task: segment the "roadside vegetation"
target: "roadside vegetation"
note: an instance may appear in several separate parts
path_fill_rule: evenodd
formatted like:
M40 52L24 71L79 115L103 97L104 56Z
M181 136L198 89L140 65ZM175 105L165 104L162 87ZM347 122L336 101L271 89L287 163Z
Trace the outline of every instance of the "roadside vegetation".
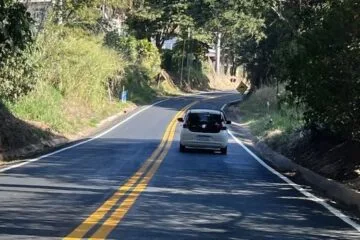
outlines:
M12 101L7 101L8 108L20 118L40 122L45 124L51 129L60 133L68 133L73 134L85 127L89 126L93 126L105 117L118 111L123 106L117 101L110 101L106 89L109 79L114 79L124 71L124 61L116 52L102 46L102 38L98 36L93 36L81 29L61 27L50 25L37 38L34 44L31 58L36 58L37 65L33 72L38 79L31 92L19 97Z
M304 119L307 127L313 131L322 132L330 132L345 140L352 140L359 139L360 130L359 125L360 113L359 109L360 103L359 94L360 90L358 66L360 62L359 30L358 12L360 7L357 2L347 0L343 1L336 1L304 2L300 3L290 2L278 4L276 8L270 10L265 20L267 38L260 41L256 49L252 48L257 56L246 64L254 87L259 88L264 85L275 85L282 81L286 86L287 102L294 105L304 105Z
M288 143L294 132L300 132L304 125L303 114L303 108L298 106L296 107L285 102L285 95L284 97L285 90L282 85L279 90L274 87L262 87L253 93L239 106L238 113L241 117L241 122L247 126L255 136L273 145L280 146Z
M6 44L1 44L0 93L1 106L0 117L4 122L0 126L0 152L25 147L29 144L37 144L44 140L52 138L56 135L70 137L76 136L80 132L95 126L106 117L120 112L131 105L147 103L160 95L179 94L180 92L170 78L164 79L161 75L161 62L159 50L150 42L129 36L114 35L115 30L98 30L101 25L98 21L101 11L95 11L98 15L91 15L97 7L90 9L86 4L82 6L69 6L74 12L67 18L62 17L62 24L58 23L56 12L51 13L42 30L35 36L32 31L32 25L33 21L22 4L9 1L1 5L2 17L8 21L1 33L1 40ZM128 91L128 102L124 104L120 102L119 97L123 89ZM15 133L9 133L12 129L16 129Z
M239 105L237 110L240 114L242 123L247 123L252 133L278 151L286 155L295 161L327 177L348 183L359 190L360 186L359 172L360 140L360 35L359 2L350 0L338 1L322 0L324 1L275 1L265 2L257 7L257 11L262 16L258 18L262 31L251 38L244 36L240 33L231 35L237 40L232 48L237 60L244 66L248 78L251 83L251 92L246 101Z
M51 131L61 134L73 134L85 127L95 126L100 120L127 107L117 101L123 88L129 91L130 103L144 104L159 95L179 93L179 89L211 89L212 68L206 55L209 48L221 40L222 58L226 71L235 76L241 67L251 87L251 95L240 108L244 119L256 135L280 147L293 140L295 135L300 136L310 144L316 140L329 141L323 152L343 144L358 146L360 135L360 35L359 2L350 0L338 1L325 0L319 1L257 1L253 0L227 1L210 0L206 1L170 1L142 0L106 1L94 0L55 2L54 7L42 29L35 35L33 31L33 21L22 4L11 0L7 0L0 3L0 71L0 99L4 107L17 117L37 124ZM164 49L166 40L175 40L173 49ZM356 159L348 158L353 165L352 172L360 163ZM11 142L2 137L0 142Z

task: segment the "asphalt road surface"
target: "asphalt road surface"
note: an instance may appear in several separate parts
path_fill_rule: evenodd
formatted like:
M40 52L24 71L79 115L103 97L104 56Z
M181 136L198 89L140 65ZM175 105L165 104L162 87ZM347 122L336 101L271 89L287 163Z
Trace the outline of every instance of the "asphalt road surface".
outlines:
M359 232L316 202L312 201L260 164L232 138L230 142L227 156L207 151L193 151L186 153L179 153L179 126L175 121L184 107L220 109L225 103L241 98L240 94L228 93L213 93L195 96L171 99L149 107L143 107L125 118L123 123L115 126L102 135L75 146L18 167L0 172L0 239L79 239L83 238L98 239L244 239L360 239Z

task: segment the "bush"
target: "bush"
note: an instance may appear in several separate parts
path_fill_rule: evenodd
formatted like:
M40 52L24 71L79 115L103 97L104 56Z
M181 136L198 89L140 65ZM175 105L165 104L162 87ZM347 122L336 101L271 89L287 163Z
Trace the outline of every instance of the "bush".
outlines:
M4 59L0 62L0 98L13 101L26 94L33 89L37 81L37 77L36 70L37 65L36 64L31 56L30 50L29 49L24 52L22 51L18 53L12 54Z
M278 95L275 87L264 87L257 90L246 100L240 105L241 114L244 122L248 122L253 133L259 137L263 137L267 134L275 130L281 133L284 138L288 135L302 127L303 123L302 117L303 109L292 106L282 101L285 93L284 87L280 87L280 91Z
M62 133L72 133L91 125L111 114L119 111L120 104L110 102L108 98L108 84L110 79L114 86L120 85L121 74L124 74L124 62L115 51L103 46L103 38L100 36L94 36L78 28L71 28L55 26L50 24L38 38L36 42L36 51L32 51L32 56L39 64L36 73L39 79L33 91L11 103L8 103L8 107L19 117L30 120L39 121L46 124L52 129ZM119 95L116 91L113 95Z
M33 87L36 81L34 70L35 66L30 57L29 59L30 49L29 44L31 44L33 40L31 32L31 27L32 19L23 4L19 3L14 3L11 1L4 1L0 6L0 85L0 98L10 100L14 100L30 91Z
M161 61L160 54L158 50L155 46L155 45L146 40L142 39L144 40L138 40L136 49L138 54L137 59L138 63L145 69L146 73L150 78L152 80L154 80L156 76L160 73L161 69Z
M137 40L133 37L129 36L131 37L120 36L117 31L113 31L106 34L104 39L105 45L106 45L114 49L120 53L123 57L131 63L135 63L136 62L138 58L137 45Z
M360 23L359 18L360 6L358 1L349 0L337 1L327 0L323 1L302 1L297 8L294 1L284 1L278 17L271 9L269 14L264 14L267 25L265 29L267 37L258 44L254 41L246 42L243 49L243 58L253 87L260 87L264 85L286 82L291 102L305 104L305 111L304 118L309 126L316 134L319 130L343 139L360 139L360 44ZM278 21L280 14L285 21Z
M329 130L334 133L347 139L360 138L360 56L360 40L359 21L354 20L360 11L360 5L350 0L330 2L328 7L322 9L322 21L315 25L304 33L304 36L299 39L299 52L294 58L289 60L289 81L288 89L293 93L293 97L298 101L305 103L307 107L305 114L305 118L309 126Z
M107 97L106 92L109 79L115 79L117 75L123 71L123 61L114 51L102 46L102 38L90 35L86 32L80 29L58 28L53 28L50 26L38 39L37 43L39 48L38 54L40 55L41 68L39 72L41 79L49 83L60 91L63 96L70 97L74 97L80 99L86 103L96 105L100 100Z
M150 82L155 80L155 79L161 70L161 59L160 54L156 46L147 40L146 39L138 40L132 36L121 36L115 31L106 34L105 39L105 44L110 47L114 49L124 58L128 60L131 65L135 65L141 69L147 77L144 78L149 80Z

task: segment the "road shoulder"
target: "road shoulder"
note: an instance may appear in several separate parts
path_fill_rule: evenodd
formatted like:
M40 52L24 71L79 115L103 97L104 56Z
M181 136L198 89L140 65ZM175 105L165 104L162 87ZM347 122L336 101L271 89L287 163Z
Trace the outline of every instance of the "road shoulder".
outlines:
M312 191L323 199L327 199L334 205L344 211L353 218L359 219L360 213L360 193L357 191L343 184L331 179L326 178L294 162L290 159L280 154L272 149L267 145L251 134L250 130L245 125L235 122L234 122L231 128L231 131L237 139L238 139L248 148L272 167L282 174L295 182L305 186L310 186ZM233 114L237 114L229 110L229 106L235 103L229 103L231 104L223 107L229 119L238 119L238 117Z
M22 148L12 150L12 151L0 153L0 169L24 162L31 158L36 158L40 156L78 143L84 140L93 138L95 136L105 131L118 123L140 111L147 106L145 105L143 106L134 105L130 105L119 112L113 115L108 117L101 121L94 127L86 129L76 134L69 137L59 136L55 135L49 138L50 139L43 140L36 144L30 144ZM148 105L149 107L165 99L159 98L153 102Z

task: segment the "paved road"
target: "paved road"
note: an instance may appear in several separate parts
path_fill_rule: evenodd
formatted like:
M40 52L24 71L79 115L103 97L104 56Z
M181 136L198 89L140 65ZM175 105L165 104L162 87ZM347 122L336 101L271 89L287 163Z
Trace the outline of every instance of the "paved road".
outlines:
M218 109L225 103L237 99L238 95L226 93L214 93L204 95L168 100L145 110L106 134L89 142L0 174L0 239L59 239L67 236L71 239L87 238L98 239L106 238L111 239L360 239L360 234L319 204L309 200L261 165L239 145L234 141L230 142L228 156L206 152L178 153L179 129L172 120L179 110L195 101L199 101L193 107L202 107Z

